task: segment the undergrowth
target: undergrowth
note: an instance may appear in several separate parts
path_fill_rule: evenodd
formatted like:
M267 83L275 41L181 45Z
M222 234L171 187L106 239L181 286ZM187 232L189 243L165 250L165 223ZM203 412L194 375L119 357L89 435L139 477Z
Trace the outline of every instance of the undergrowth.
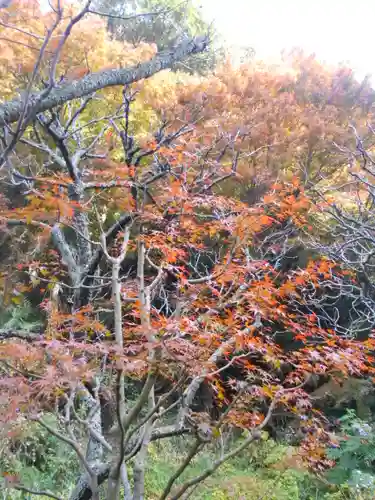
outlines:
M343 477L341 484L329 484L328 480L322 481L307 472L296 459L295 449L267 438L246 450L240 455L222 465L214 474L192 491L189 498L195 500L229 500L233 498L240 500L367 500L374 499L374 493L368 489L358 488ZM16 475L25 486L38 490L50 490L63 499L68 499L75 482L79 468L79 464L72 450L36 424L25 423L22 443L0 442L0 468L3 478L3 482L0 495L0 500L39 500L47 497L36 496L6 488L7 477ZM188 438L173 438L150 445L145 487L145 500L158 500L169 478L184 458L191 444ZM176 483L180 484L186 480L199 474L210 465L220 451L211 449L197 456L186 471ZM334 452L338 458L337 465L341 474L351 448L345 447L341 451L346 460L340 462L340 450ZM351 428L347 419L343 425L347 436ZM354 428L359 422L353 419ZM129 475L131 481L131 467L129 467Z

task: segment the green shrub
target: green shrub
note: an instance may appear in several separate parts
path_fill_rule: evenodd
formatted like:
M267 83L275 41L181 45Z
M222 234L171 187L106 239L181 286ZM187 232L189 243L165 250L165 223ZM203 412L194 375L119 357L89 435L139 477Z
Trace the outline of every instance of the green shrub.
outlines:
M328 451L328 456L336 461L336 466L327 473L327 479L334 484L341 484L346 483L351 487L359 492L366 490L375 490L375 429L374 425L363 421L356 417L355 412L351 410L341 419L342 427L342 434L339 446Z

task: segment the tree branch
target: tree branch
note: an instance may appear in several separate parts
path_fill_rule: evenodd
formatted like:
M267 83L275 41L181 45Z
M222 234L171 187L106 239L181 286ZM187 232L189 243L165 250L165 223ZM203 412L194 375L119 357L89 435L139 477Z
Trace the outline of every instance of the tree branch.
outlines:
M41 334L36 332L32 332L25 330L18 330L8 329L6 330L4 329L0 330L0 341L3 340L14 338L16 338L28 341L33 341L37 340L41 338Z
M41 93L35 93L29 96L29 103L33 110L38 114L54 108L74 99L89 95L98 90L113 86L126 85L147 78L160 71L170 67L175 63L191 55L202 52L207 48L209 41L207 36L193 38L183 42L177 46L165 51L159 53L151 60L129 68L114 69L101 71L87 75L81 79L70 82L57 86L51 90L48 96L40 101ZM23 112L24 102L19 99L13 99L0 106L0 127L18 120Z
M95 278L95 273L104 255L104 251L101 245L94 254L87 267L81 282L83 286L80 290L77 290L77 299L83 306L88 298L90 291L89 289ZM105 234L106 245L109 247L116 237L119 232L123 230L134 221L136 215L125 214L114 224L111 227Z
M39 491L27 488L27 487L19 485L14 485L13 488L19 491L24 491L22 492L28 493L32 495L43 496L49 497L56 500L62 500L62 498L56 495L49 491Z
M159 500L165 500L170 492L175 482L182 474L185 470L190 464L192 460L195 456L201 449L202 443L200 439L197 438L185 459L180 466L170 478Z

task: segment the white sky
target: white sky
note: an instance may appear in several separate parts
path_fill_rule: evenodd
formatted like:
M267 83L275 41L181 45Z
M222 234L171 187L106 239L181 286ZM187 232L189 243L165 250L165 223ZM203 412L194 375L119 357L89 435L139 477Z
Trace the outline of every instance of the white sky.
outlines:
M277 57L283 49L289 49L298 46L310 53L314 52L319 59L332 63L348 62L360 78L371 72L375 78L375 0L195 0L197 5L201 5L206 21L213 21L228 43L232 45L253 47L260 58Z
M360 79L367 74L373 74L372 82L375 82L375 0L194 0L194 4L201 7L204 16L208 22L213 22L228 44L237 47L250 47L255 49L257 57L264 59L277 58L283 49L289 50L295 47L301 47L309 53L315 53L318 58L329 63L348 63ZM40 0L41 4L47 5L47 0Z

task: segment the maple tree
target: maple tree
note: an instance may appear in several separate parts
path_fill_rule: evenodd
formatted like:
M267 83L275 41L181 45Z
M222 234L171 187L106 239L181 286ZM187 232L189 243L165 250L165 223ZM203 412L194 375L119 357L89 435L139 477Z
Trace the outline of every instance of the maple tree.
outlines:
M373 97L368 86L361 86L345 72L326 73L311 60L298 62L295 76L251 67L235 69L226 64L214 77L168 76L173 94L157 99L158 82L139 82L186 56L205 49L207 39L189 40L159 55L155 47L144 44L130 52L128 45L108 38L104 24L98 21L96 30L87 22L91 1L81 8L56 2L55 10L42 15L36 2L12 3L0 24L1 45L9 56L1 60L6 102L0 105L1 155L5 186L18 190L18 199L4 188L1 199L0 218L3 233L21 243L2 266L2 287L16 305L25 296L34 296L43 317L43 326L36 330L9 328L0 330L0 416L4 432L17 435L24 420L36 422L75 451L82 469L70 499L98 498L104 482L107 497L143 499L149 443L166 437L190 435L191 447L167 483L160 498L181 498L222 464L262 437L277 408L287 409L299 422L305 437L301 444L301 453L317 471L330 464L323 451L331 439L324 416L317 411L308 393L317 377L373 376L373 337L358 338L358 327L342 325L326 305L345 291L369 331L373 326L371 290L363 297L356 271L370 274L372 251L365 222L348 224L346 214L321 191L325 178L324 161L337 168L358 155L343 146L351 140L344 127L350 116L364 126ZM348 262L342 242L311 242L317 253L302 267L284 269L281 262L294 243L321 234L330 213L342 240L349 238L343 227L360 243L349 248L357 258ZM238 444L227 441L219 457L198 476L180 481L196 454L226 436L231 427L243 429L246 437ZM233 191L233 184L255 176L265 185L261 200L249 202ZM361 184L352 197L360 201L357 217L367 217L360 203L372 203L370 182L354 167L350 174ZM137 116L140 100L152 107L152 130L145 131ZM372 175L372 160L357 132L357 147L366 172ZM6 486L28 492L20 477L6 477ZM307 73L311 81L319 68L321 75L311 88L301 82ZM105 422L102 400L113 405L112 417ZM135 400L128 398L128 386L141 381ZM51 427L44 417L55 410L59 427ZM328 145L333 136L338 140L336 157ZM206 409L200 404L203 390L208 394ZM130 68L121 68L125 48ZM303 175L293 168L303 158ZM295 348L285 350L286 338ZM133 468L132 482L128 478L129 466ZM344 81L352 92L343 93ZM167 389L157 391L161 381ZM93 43L95 51L84 50Z

